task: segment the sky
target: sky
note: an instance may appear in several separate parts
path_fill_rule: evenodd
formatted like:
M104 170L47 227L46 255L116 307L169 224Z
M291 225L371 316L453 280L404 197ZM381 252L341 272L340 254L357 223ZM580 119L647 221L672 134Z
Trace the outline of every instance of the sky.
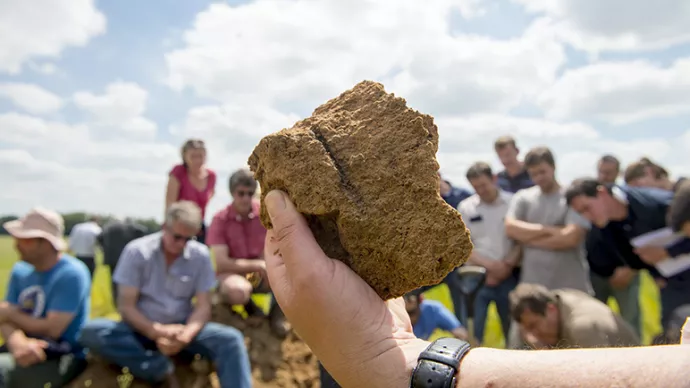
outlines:
M471 163L483 160L501 168L492 148L496 136L514 135L523 154L533 146L546 145L555 152L558 178L562 183L594 173L598 156L614 153L625 165L645 155L669 169L674 176L690 175L690 5L687 0L408 0L343 0L165 1L24 0L0 2L0 199L0 214L22 214L38 204L63 212L82 211L162 219L167 174L180 159L180 147L186 138L199 137L207 142L209 164L218 174L217 194L209 206L207 219L230 202L226 181L232 171L243 167L259 139L309 116L316 107L365 79L381 82L388 91L405 98L410 107L433 116L440 135L438 157L442 174L456 185L470 187L463 175Z

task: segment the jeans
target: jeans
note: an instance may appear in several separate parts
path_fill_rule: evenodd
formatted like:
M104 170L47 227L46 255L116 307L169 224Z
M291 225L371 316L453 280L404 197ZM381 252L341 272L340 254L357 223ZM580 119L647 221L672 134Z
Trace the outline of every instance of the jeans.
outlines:
M606 304L611 296L615 298L619 307L621 317L632 326L636 333L641 339L641 316L639 303L640 277L640 273L636 274L629 284L625 289L617 290L612 288L607 278L602 277L594 273L590 273L591 282L597 299Z
M503 334L507 344L509 340L511 320L509 294L517 286L517 279L512 275L496 286L483 286L477 293L474 303L474 334L476 339L481 343L483 343L485 329L485 325L489 306L492 301L495 303L501 322Z
M174 365L170 359L157 350L155 342L134 331L130 326L123 322L117 322L105 319L98 319L90 322L82 329L80 341L83 346L106 360L123 367L127 367L132 375L151 383L160 383L173 371ZM211 322L205 325L199 333L183 351L187 353L197 354L214 362L221 387L226 388L247 388L252 387L251 368L243 336L239 331L234 328Z
M17 388L44 387L49 386L53 388L59 388L65 386L79 375L86 367L86 361L82 358L77 358L70 354L44 361L27 367L23 367L16 365L14 358L10 353L0 353L0 388Z

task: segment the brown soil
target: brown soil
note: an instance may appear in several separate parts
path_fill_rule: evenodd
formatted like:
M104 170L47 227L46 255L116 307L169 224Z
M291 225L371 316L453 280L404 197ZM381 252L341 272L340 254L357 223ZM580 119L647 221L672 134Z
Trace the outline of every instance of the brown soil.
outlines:
M253 383L254 388L320 388L317 358L312 354L310 348L292 331L286 339L282 340L273 335L267 321L262 321L257 325L250 325L240 316L221 305L215 305L212 320L237 328L244 333L252 367ZM129 375L124 374L121 368L106 364L97 359L90 361L89 367L79 378L70 385L73 388L93 387L98 388L145 388L150 386L134 379ZM190 388L219 388L220 386L214 374L210 374L209 363L197 360L192 362L180 360L177 364L176 374L181 387ZM130 385L118 385L128 381Z
M287 192L300 212L305 215L318 242L326 254L345 263L361 276L384 299L396 297L425 285L437 284L452 270L467 261L472 248L468 231L457 211L445 203L439 194L438 164L435 157L438 146L438 131L432 117L408 108L404 99L385 92L382 84L364 81L316 109L311 117L298 122L292 127L264 137L256 147L248 161L265 194L276 188ZM266 228L271 228L270 218L262 205L261 218Z

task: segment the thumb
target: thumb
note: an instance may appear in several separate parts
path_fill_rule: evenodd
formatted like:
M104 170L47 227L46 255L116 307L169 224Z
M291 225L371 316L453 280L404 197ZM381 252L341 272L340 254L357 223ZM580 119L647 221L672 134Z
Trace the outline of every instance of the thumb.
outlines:
M305 219L296 209L293 203L284 192L277 190L273 190L266 195L264 201L273 226L273 236L285 264L288 268L290 267L304 265L312 266L317 263L313 262L320 257L325 258L325 254L316 241Z

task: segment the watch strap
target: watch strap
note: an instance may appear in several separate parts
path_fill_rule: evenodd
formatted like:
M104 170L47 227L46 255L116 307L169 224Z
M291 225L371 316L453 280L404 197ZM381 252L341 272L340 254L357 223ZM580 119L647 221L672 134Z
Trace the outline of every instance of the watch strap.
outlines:
M456 377L460 362L470 349L469 343L455 338L440 338L429 345L425 351L421 353L418 359L418 363L413 372L410 387L413 388L454 388L456 383Z

